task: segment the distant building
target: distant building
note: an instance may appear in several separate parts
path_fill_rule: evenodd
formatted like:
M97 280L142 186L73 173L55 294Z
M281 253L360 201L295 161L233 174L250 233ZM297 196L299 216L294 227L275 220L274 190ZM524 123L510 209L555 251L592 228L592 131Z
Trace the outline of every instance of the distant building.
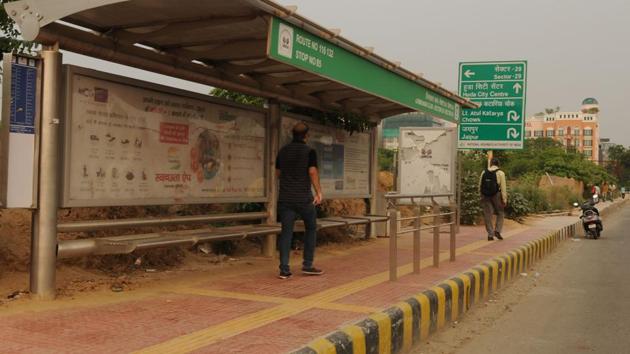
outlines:
M384 119L382 125L382 147L386 149L398 149L398 145L399 129L402 127L442 127L451 123L438 119L434 119L431 115L417 112L413 112L394 116Z
M542 113L526 119L526 124L525 139L544 137L551 138L562 143L565 148L581 152L588 159L596 163L600 160L599 143L599 105L596 99L592 98L587 98L582 103L580 111L574 112L564 112Z

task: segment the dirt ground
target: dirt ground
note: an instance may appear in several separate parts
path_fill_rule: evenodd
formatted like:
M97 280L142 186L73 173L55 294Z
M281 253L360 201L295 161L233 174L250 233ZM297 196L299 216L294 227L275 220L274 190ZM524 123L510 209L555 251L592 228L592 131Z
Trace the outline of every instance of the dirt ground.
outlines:
M57 292L59 297L71 297L78 293L100 291L120 291L136 289L146 284L180 276L187 273L212 271L220 268L222 271L240 263L250 263L254 260L260 259L262 240L257 238L236 241L225 241L189 248L165 248L127 255L98 256L59 261L57 268ZM6 303L28 298L31 232L31 212L27 210L0 210L0 306ZM199 214L203 212L219 212L225 210L212 210L207 207L196 206L186 208L176 207L146 207L70 209L60 211L59 219L63 221L74 220L148 217L166 215L184 215ZM337 247L345 248L350 244L359 242L365 227L350 227L326 230L319 233L318 247L333 250ZM332 215L358 215L366 213L364 200L336 200L325 202L320 213ZM122 234L130 230L68 234L61 234L60 239L69 239L106 236ZM145 228L133 231L139 233L178 229L183 228L175 226L164 228ZM298 235L293 248L301 250L301 241ZM263 258L265 265L269 261Z
M57 299L69 299L84 293L97 293L135 290L167 283L183 281L189 279L203 277L203 274L214 273L220 271L222 276L231 276L247 270L272 266L275 271L276 262L260 255L256 247L239 247L233 255L229 256L210 253L206 254L199 250L185 250L183 260L175 266L152 267L143 265L142 261L143 257L137 257L138 265L116 273L73 265L57 265ZM16 305L31 298L28 292L29 284L29 276L27 271L4 271L0 277L0 309L7 305ZM318 253L325 254L332 254L343 251L350 247L360 247L371 242L359 238L355 239L346 237L343 242L328 242L318 245ZM302 251L301 242L297 241L293 248L294 256L300 256Z

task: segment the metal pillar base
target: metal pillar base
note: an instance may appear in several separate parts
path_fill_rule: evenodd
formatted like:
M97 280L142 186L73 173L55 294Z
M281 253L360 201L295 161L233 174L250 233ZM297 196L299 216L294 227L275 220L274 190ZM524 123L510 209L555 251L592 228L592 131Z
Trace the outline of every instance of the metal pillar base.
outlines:
M276 246L277 242L277 235L273 234L272 234L265 236L263 243L263 256L275 259L277 258Z

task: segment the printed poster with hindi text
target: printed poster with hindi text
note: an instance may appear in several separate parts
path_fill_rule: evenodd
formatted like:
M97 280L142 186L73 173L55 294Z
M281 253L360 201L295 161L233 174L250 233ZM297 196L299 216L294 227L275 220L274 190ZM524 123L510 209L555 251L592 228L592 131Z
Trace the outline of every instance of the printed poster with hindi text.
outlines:
M225 106L197 99L76 74L72 78L71 103L69 109L71 117L66 181L66 203L75 206L117 205L122 204L194 203L209 202L214 198L246 200L265 197L265 117L263 113Z

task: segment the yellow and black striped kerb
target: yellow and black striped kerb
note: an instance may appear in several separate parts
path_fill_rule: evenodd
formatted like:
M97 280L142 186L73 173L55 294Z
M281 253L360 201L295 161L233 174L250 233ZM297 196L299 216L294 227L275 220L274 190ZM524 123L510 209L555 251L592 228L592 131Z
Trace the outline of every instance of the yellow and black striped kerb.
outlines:
M457 320L473 306L517 276L558 246L560 242L574 235L581 225L578 223L559 230L507 253L484 262L454 277L444 281L381 312L373 314L356 324L344 327L333 333L313 341L292 354L385 354L405 352L450 322Z

